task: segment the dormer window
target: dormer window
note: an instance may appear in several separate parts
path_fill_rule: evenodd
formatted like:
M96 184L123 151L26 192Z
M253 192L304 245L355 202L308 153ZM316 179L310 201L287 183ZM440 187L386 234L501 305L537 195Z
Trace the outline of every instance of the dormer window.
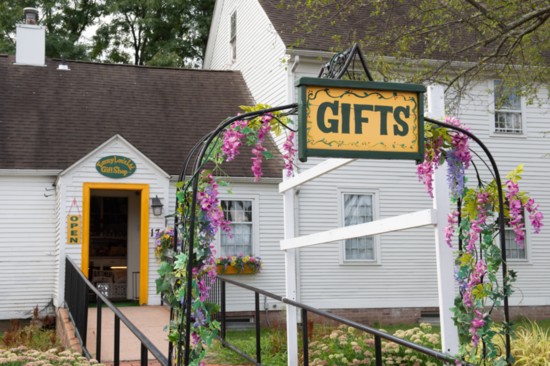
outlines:
M236 60L236 53L237 49L236 44L237 34L236 36L237 26L237 17L236 10L231 14L230 23L230 55L231 61L233 64Z

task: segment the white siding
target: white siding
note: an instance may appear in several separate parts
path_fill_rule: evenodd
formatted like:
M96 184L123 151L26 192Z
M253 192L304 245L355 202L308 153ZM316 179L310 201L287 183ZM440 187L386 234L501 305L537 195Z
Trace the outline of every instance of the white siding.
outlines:
M55 246L55 190L45 191L52 188L56 177L44 176L0 176L0 244L0 319L21 318L26 318L30 317L35 306L41 309L51 301L54 295L56 259ZM50 195L45 198L44 194Z
M341 264L341 243L336 243L300 249L298 253L298 300L315 306L339 308L429 306L437 306L437 289L434 234L431 228L422 228L403 232L384 235L380 239L380 265L353 265ZM277 64L285 55L286 50L257 1L218 0L205 62L205 68L241 70L255 100L275 106L295 101L295 83L301 76L317 76L321 64L319 57L302 55L291 58L285 72ZM361 161L349 165L301 188L297 200L299 222L296 235L305 235L341 226L338 195L345 190L376 192L379 200L379 218L387 217L432 207L432 201L416 178L414 161ZM522 137L498 137L490 133L492 99L488 94L491 81L483 81L461 100L458 117L469 126L488 146L495 156L503 179L507 171L524 162L526 171L520 188L530 193L540 203L542 212L550 213L550 190L545 186L550 179L550 149L550 141L541 132L550 130L548 123L548 92L544 89L538 99L543 103L525 107L524 113L527 135ZM528 235L528 262L511 262L510 266L518 271L517 291L510 303L525 305L550 305L550 231L546 226L540 235ZM237 62L231 65L229 58L229 17L237 8ZM299 169L305 169L321 159L311 159L307 164L299 164ZM279 270L282 276L285 268L281 259ZM249 9L243 9L245 2ZM263 281L258 287L264 288Z
M284 295L285 291L284 278L284 253L279 248L279 244L283 237L283 216L282 197L278 192L277 185L256 183L246 184L232 183L232 194L221 194L222 198L230 199L234 196L242 199L248 196L259 197L259 231L259 252L253 254L262 258L263 266L260 273L253 275L247 275L235 276L235 279L278 295ZM254 294L249 291L236 288L228 284L227 289L227 311L253 310L254 302ZM271 304L279 304L268 297L267 304L272 309ZM263 309L264 297L260 297L262 309Z
M81 245L66 244L66 217L74 198L82 211L83 183L88 182L142 184L150 185L150 198L158 195L166 205L169 189L169 180L159 168L151 164L149 160L123 140L116 138L105 146L93 152L77 165L69 170L66 174L61 176L60 183L64 188L65 197L62 206L61 219L59 223L61 232L61 245L65 246L66 253L80 266L81 260ZM122 179L113 179L105 177L99 174L94 166L100 158L110 155L121 155L132 159L136 164L136 172L129 177ZM149 252L148 259L149 263L148 284L148 304L154 305L160 303L160 298L156 295L155 282L158 266L154 254L154 237L149 236ZM164 220L163 216L155 217L150 211L149 216L149 229L164 227Z
M237 280L279 295L284 295L285 291L284 280L284 253L279 250L279 243L283 236L283 216L282 197L278 192L277 184L261 183L230 183L231 194L221 188L220 199L244 199L249 198L258 199L259 214L257 216L260 220L254 223L259 227L259 239L258 252L252 254L262 257L263 267L260 273L253 275L230 276ZM227 301L228 311L254 310L254 293L227 285ZM173 210L175 206L175 184L171 184L170 202L169 206ZM268 298L267 302L271 309L276 302ZM262 295L261 300L263 310L264 299Z
M248 87L257 103L262 103L274 106L286 104L287 97L286 79L287 75L285 59L285 46L262 8L257 1L220 0L216 1L216 13L213 21L204 65L205 69L240 70ZM237 53L236 62L232 63L230 58L229 45L230 15L237 10Z
M300 249L299 260L299 290L300 300L314 306L340 308L428 306L437 306L437 286L434 235L433 228L428 227L381 235L378 256L379 263L350 264L343 262L342 241ZM345 192L363 193L375 193L378 200L378 218L382 219L431 207L431 201L416 177L414 161L357 161L301 187L299 194L299 235L306 235L342 226L340 195Z
M494 116L492 112L493 98L488 92L493 80L486 80L475 86L464 100L460 106L458 117L485 143L494 156L499 168L501 177L504 183L506 174L520 164L524 164L525 173L519 184L520 190L528 192L540 205L540 209L545 215L545 226L539 235L532 235L529 227L527 237L527 261L509 261L510 267L518 272L518 279L515 285L516 292L511 300L511 304L528 305L550 305L550 236L550 232L548 220L550 211L550 190L548 184L550 177L550 143L548 136L544 137L544 132L550 130L548 116L550 109L548 90L540 89L539 99L542 104L536 103L525 107L523 118L527 133L525 136L505 136L492 134L491 126L494 122Z

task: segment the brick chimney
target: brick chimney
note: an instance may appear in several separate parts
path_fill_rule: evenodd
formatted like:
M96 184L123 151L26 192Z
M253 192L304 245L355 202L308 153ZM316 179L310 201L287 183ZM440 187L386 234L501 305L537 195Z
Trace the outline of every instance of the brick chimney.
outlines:
M24 23L16 25L16 64L24 65L45 66L45 27L38 25L38 10L34 8L24 8Z

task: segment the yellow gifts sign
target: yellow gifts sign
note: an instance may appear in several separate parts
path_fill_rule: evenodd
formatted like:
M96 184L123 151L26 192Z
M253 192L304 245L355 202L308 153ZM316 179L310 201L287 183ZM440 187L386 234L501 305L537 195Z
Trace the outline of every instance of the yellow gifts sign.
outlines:
M426 88L422 85L366 82L309 78L301 78L298 83L300 90L299 134L299 159L306 162L308 156L330 157L421 160L423 156L423 94Z
M81 215L70 215L70 213L67 217L67 244L81 244L82 242L81 227L82 219Z

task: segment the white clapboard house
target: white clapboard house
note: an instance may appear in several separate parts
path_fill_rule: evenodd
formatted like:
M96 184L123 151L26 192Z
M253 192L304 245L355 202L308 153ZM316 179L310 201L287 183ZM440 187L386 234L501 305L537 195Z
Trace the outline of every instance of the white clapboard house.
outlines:
M141 304L160 304L160 298L155 289L158 263L154 255L154 232L164 227L166 218L175 208L175 184L186 157L197 141L212 130L223 120L240 112L239 106L254 104L240 71L205 71L63 61L44 58L45 30L41 25L22 24L17 26L17 55L0 55L0 319L29 318L37 305L40 310L52 304L56 307L63 306L65 257L70 256L93 282L101 283L103 291L111 298L137 300ZM282 201L276 185L281 181L283 164L280 155L264 163L264 176L261 183L253 183L250 154L245 153L225 167L234 194L222 196L228 207L246 209L249 214L232 216L233 224L241 227L242 237L247 238L240 250L270 258L256 278L271 291L280 292L285 290L279 278L284 255L278 250L282 224ZM163 204L163 213L157 216L151 207ZM269 141L272 150L276 151L274 143Z
M432 228L426 227L363 239L336 242L298 249L296 256L296 299L309 305L330 309L368 322L385 321L393 317L403 321L415 321L423 315L437 310L438 298L434 233ZM296 101L296 82L302 77L316 77L322 65L333 55L331 38L312 33L303 35L299 30L297 15L277 1L261 0L217 0L204 65L207 70L240 70L256 102L278 106ZM295 196L296 218L294 236L302 236L344 226L345 222L363 222L400 215L432 207L432 202L416 175L415 161L361 160L352 163L300 187ZM479 80L460 102L458 116L492 151L503 175L521 163L525 163L525 174L520 186L539 202L541 210L549 217L550 207L550 191L547 183L550 179L550 139L542 132L550 130L548 89L544 87L539 90L539 102L529 106L522 98L511 101L512 109L505 111L495 110L494 79L489 77ZM511 300L514 315L550 317L550 231L545 227L540 235L531 235L528 226L525 250L518 248L510 235L507 240L509 266L518 272L517 290ZM369 14L358 9L355 17L362 20L351 24L355 27L370 24ZM312 158L297 166L301 173L323 160ZM333 29L350 31L348 23ZM365 213L362 217L353 217L358 208ZM264 263L272 260L264 255ZM442 120L444 115L434 116Z

